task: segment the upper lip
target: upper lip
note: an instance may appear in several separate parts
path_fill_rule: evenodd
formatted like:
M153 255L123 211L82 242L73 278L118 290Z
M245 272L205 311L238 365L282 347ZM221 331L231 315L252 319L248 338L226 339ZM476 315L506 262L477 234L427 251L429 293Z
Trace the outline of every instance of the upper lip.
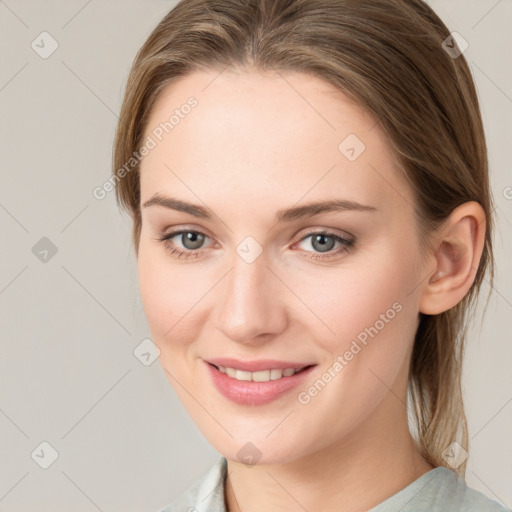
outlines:
M267 359L263 360L243 361L231 358L212 358L205 361L216 366L220 366L232 368L245 371L253 372L274 369L301 368L316 364L314 363L306 363Z

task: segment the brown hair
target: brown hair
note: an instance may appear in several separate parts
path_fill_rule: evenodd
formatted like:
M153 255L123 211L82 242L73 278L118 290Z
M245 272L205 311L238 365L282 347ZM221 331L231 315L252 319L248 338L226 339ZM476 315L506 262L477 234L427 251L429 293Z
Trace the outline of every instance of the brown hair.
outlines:
M455 440L469 451L467 427L461 385L463 353L468 324L486 269L490 270L491 289L494 276L494 261L492 247L492 199L489 187L487 149L476 90L464 55L450 55L442 43L451 35L446 26L427 4L420 0L182 0L158 24L137 54L129 75L117 129L113 157L113 175L118 203L129 212L133 220L132 238L137 253L141 227L139 175L138 162L130 172L119 172L141 145L149 116L159 93L172 82L199 68L221 72L224 68L290 71L310 74L327 81L375 116L389 140L399 165L414 190L416 214L423 248L428 248L428 234L442 223L456 207L468 201L478 201L486 213L486 234L482 257L472 286L462 301L450 310L437 315L421 315L410 366L408 398L413 404L412 413L418 450L431 465L451 467L443 459L443 451ZM465 462L457 468L458 474L465 475Z

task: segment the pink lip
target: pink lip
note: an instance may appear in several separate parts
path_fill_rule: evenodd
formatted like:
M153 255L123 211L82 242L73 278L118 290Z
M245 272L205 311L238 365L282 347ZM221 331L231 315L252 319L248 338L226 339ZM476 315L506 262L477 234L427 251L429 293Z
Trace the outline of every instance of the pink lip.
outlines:
M205 362L213 383L216 388L223 396L240 405L263 405L271 402L303 383L310 374L315 369L316 365L307 368L294 375L266 382L240 381L230 377L223 373L211 364ZM277 368L266 361L266 365L264 369ZM301 367L294 363L285 368Z
M205 361L216 366L222 366L252 372L261 371L269 369L278 369L299 368L315 364L310 362L297 362L273 360L269 359L265 360L242 361L231 358L213 358Z

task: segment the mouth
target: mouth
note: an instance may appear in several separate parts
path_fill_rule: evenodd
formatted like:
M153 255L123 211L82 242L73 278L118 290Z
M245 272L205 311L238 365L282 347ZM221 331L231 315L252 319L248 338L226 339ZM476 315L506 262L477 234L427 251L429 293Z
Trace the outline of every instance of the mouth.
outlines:
M303 366L292 366L285 368L269 368L252 372L231 367L204 361L214 388L224 397L239 405L257 406L267 404L290 393L296 387L305 383L318 366L317 364L310 364Z
M228 377L235 380L241 381L264 382L274 381L293 376L294 375L303 372L316 365L314 364L299 367L281 368L272 368L264 370L255 371L253 372L220 365L216 365L212 363L207 363L211 366Z

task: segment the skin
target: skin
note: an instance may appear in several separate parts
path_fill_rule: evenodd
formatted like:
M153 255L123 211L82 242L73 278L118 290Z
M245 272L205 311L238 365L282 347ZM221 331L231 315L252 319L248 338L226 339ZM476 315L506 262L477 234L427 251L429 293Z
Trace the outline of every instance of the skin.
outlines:
M139 284L144 311L166 375L190 416L213 447L229 460L225 494L228 511L316 510L354 512L374 507L433 468L420 457L408 429L406 403L408 368L420 312L434 315L455 306L471 287L483 248L485 215L479 203L470 202L458 207L433 236L432 253L421 254L412 191L398 169L385 136L376 120L323 80L295 73L263 73L253 70L193 73L163 90L151 114L145 136L192 95L199 103L142 161L140 178L142 226L138 255ZM318 363L307 384L268 404L256 406L239 405L223 397L212 384L203 359L226 356L246 360L269 358ZM364 329L371 326L397 302L403 307L307 405L298 402L297 394L309 388ZM321 200L342 198L373 206L377 211L332 212L286 223L275 223L274 216L278 210ZM159 205L142 207L157 192L211 209L214 219L206 220ZM323 229L356 242L334 258L313 259L326 254L310 234ZM367 148L351 163L337 147L352 132ZM251 264L239 256L235 249L248 235L255 239L263 252ZM197 250L179 234L165 244L158 237L181 228L207 235ZM241 463L236 453L250 441L262 453L259 462L251 466ZM200 254L184 260L171 253L172 246ZM342 245L327 237L327 254L335 253Z

